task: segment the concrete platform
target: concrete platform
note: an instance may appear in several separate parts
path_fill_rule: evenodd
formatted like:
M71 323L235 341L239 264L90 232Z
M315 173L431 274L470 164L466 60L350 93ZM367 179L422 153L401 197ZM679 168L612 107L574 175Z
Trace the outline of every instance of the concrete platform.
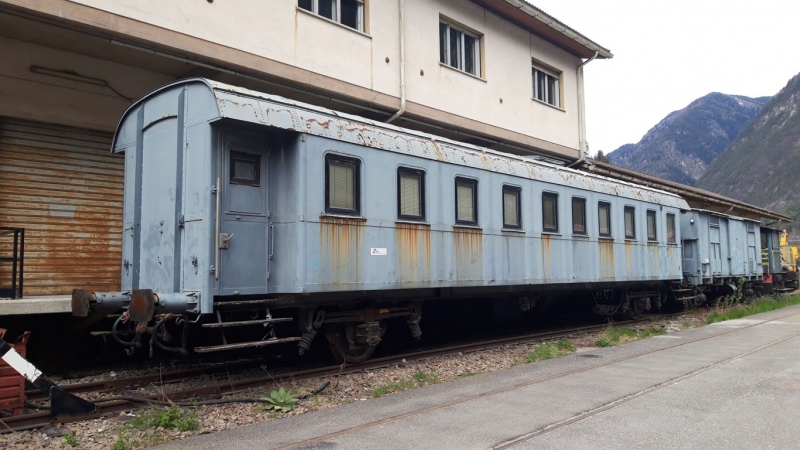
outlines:
M11 315L45 314L56 313L71 313L71 295L59 295L57 296L44 296L24 297L20 299L0 299L0 316Z
M621 345L499 371L280 420L257 424L162 445L162 449L221 448L228 450L260 448L365 449L568 448L572 449L647 448L799 448L800 440L800 305L772 312Z

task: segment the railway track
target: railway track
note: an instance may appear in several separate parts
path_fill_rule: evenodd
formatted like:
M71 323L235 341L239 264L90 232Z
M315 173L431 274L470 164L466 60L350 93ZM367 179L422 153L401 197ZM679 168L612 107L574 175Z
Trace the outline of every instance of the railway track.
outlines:
M142 407L152 402L171 402L192 401L248 393L255 388L287 381L298 381L342 375L404 363L460 353L466 353L508 345L519 344L542 339L559 337L603 329L610 324L595 325L528 334L431 349L374 359L355 365L342 364L236 380L228 379L224 383L214 382L182 389L174 389L171 385L192 380L205 375L223 374L230 375L232 370L244 371L259 366L246 362L216 367L202 367L161 374L153 374L60 386L64 391L74 394L113 394L122 389L129 390L158 383L162 389L158 392L133 396L117 395L92 400L97 404L97 411L94 415L72 418L69 422L91 419ZM52 424L48 411L43 411L0 419L0 434L44 427ZM618 326L651 321L684 314L684 312L613 323ZM46 399L39 391L27 391L25 396L29 402Z

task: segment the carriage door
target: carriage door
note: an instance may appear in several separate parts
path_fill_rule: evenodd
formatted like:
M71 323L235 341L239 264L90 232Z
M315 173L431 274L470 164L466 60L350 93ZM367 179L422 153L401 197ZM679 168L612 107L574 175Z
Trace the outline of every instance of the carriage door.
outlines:
M748 274L751 275L757 272L757 267L758 255L756 247L756 243L755 230L754 223L747 221L746 224L747 233L748 255L749 264L748 265Z
M268 247L269 222L267 169L269 153L265 138L257 142L227 139L223 157L222 210L222 221L219 239L220 265L220 273L219 282L221 295L232 295L263 294L267 293L269 252Z
M712 275L717 275L721 274L721 258L720 231L719 216L710 215L710 227L709 234L711 257L710 263Z

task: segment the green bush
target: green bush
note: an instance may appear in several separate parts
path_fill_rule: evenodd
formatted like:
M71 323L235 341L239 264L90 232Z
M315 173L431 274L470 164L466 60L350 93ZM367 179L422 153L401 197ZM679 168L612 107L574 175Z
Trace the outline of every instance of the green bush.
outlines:
M148 429L161 427L165 429L177 429L182 432L198 430L200 427L200 423L194 411L187 411L175 405L166 410L160 409L149 410L145 412L140 416L130 421L129 425L141 431Z
M536 346L533 351L528 354L525 361L529 363L533 362L550 359L561 357L576 351L575 345L570 341L566 339L562 339L554 344L549 343Z

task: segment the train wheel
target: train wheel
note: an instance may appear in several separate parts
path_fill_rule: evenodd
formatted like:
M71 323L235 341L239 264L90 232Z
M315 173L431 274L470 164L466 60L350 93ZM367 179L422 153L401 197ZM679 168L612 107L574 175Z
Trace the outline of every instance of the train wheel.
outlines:
M331 352L338 361L357 364L365 361L371 356L381 339L386 329L385 325L375 322L369 322L360 324L353 323L329 325L326 329L325 334L330 346Z

